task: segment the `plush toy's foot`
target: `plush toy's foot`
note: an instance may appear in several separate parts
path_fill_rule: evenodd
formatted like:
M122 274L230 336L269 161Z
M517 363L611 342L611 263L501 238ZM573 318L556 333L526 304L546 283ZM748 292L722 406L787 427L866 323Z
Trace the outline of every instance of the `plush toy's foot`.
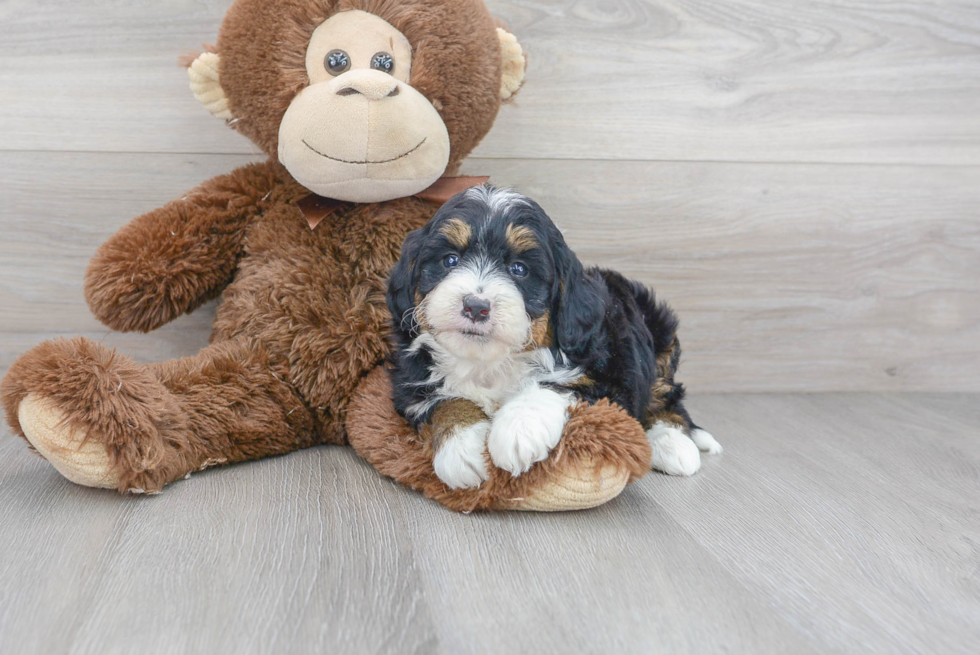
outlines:
M186 422L176 400L147 369L95 342L80 338L47 342L32 349L13 364L3 380L0 392L8 422L16 433L23 437L66 478L81 485L137 492L155 491L182 474L179 469L187 464L181 456L179 447Z
M44 342L14 362L0 384L0 397L9 425L69 480L86 486L115 488L122 492L153 493L193 472L215 465L286 453L315 443L312 416L292 387L283 381L286 366L273 364L260 344L232 341L211 345L192 357L151 365L143 365L85 338Z
M582 404L572 407L560 441L548 457L517 477L496 467L490 467L488 479L475 489L451 489L434 475L432 448L396 412L391 401L390 379L386 371L380 367L369 375L356 391L348 408L347 431L351 443L358 453L382 473L457 511L502 510L559 511L593 508L617 497L630 482L642 476L649 468L651 457L649 444L641 426L622 409L605 401L590 406Z
M631 474L628 469L611 464L602 466L587 458L575 465L557 471L543 484L531 490L524 499L515 502L513 509L524 511L566 511L572 509L586 509L599 506L618 496L631 481Z
M118 476L112 469L105 446L98 439L89 439L85 430L71 427L65 415L52 399L30 394L19 405L18 418L26 440L67 479L79 485L101 488L117 488Z

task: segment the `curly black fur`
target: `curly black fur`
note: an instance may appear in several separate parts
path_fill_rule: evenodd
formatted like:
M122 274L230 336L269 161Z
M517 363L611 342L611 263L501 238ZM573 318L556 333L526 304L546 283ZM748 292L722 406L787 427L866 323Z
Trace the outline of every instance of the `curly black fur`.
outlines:
M555 225L538 204L514 193L490 188L458 194L441 209L426 226L410 234L390 278L387 299L393 318L393 353L390 360L396 409L417 426L427 421L431 411L411 416L406 410L439 392L439 384L428 383L434 362L430 351L412 345L426 329L413 321L417 302L431 292L449 273L437 264L450 252L465 258L471 250L500 263L504 269L518 259L529 269L528 277L514 280L521 292L528 315L533 319L549 314L552 341L549 346L555 359L584 373L573 383L549 386L571 391L587 403L608 397L649 428L662 417L689 432L695 427L683 406L684 388L673 381L680 359L677 317L665 302L658 302L652 290L613 271L596 267L584 268ZM532 231L537 247L516 254L507 242L507 226L522 226ZM472 239L464 249L448 242L440 228L456 218L471 227Z

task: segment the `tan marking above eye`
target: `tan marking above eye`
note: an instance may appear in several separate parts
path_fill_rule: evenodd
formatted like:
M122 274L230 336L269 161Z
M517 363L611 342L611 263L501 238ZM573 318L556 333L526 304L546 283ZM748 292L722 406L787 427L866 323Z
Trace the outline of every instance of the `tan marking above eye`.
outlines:
M461 250L467 249L472 235L472 229L466 222L459 218L451 218L439 229L440 233L447 238L450 243Z
M538 247L538 243L533 231L529 228L525 226L509 224L506 230L506 239L509 246L514 253L522 253Z

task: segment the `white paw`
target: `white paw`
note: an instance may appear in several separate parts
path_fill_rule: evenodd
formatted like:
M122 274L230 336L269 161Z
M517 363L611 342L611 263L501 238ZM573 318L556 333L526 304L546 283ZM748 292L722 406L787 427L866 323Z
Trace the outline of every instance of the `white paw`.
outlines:
M671 475L686 476L692 475L699 470L701 463L699 450L695 442L680 429L662 422L658 422L647 433L652 450L651 467Z
M491 424L487 421L482 421L464 428L457 428L452 435L448 437L434 456L433 467L436 474L447 486L454 489L479 487L489 476L484 454L486 446L487 435Z
M723 448L711 434L704 430L700 429L696 429L691 433L691 438L699 450L711 454L719 454L723 452Z
M501 407L495 414L488 442L489 453L494 464L516 477L527 471L535 463L546 459L551 451L559 442L567 419L571 396L537 386L520 393Z

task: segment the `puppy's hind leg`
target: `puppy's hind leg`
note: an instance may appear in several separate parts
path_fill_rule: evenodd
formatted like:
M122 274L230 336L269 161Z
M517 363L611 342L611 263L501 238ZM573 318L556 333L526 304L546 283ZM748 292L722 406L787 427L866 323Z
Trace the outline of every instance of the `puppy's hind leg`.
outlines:
M680 345L675 336L667 348L657 356L657 379L651 390L650 402L648 406L647 433L652 449L651 467L672 475L690 476L699 471L701 464L700 451L715 454L722 453L722 447L712 435L694 424L683 404L685 392L683 385L673 382L680 356Z
M693 475L700 469L701 463L699 450L692 439L685 434L680 426L663 421L659 421L646 431L651 447L651 468L661 471L670 475L685 476Z
M722 454L723 448L719 442L710 433L703 429L698 427L694 427L691 431L691 438L700 451L710 454Z
M671 412L666 416L667 420L673 420L679 424L683 432L691 438L700 451L710 454L719 454L723 452L721 444L707 431L695 424L681 401L677 400L674 404ZM670 414L677 415L672 417Z
M700 451L712 454L720 454L723 450L721 446L710 433L695 425L681 403L677 400L670 409L652 413L647 434L651 444L652 452L651 468L673 475L691 476L701 468Z

